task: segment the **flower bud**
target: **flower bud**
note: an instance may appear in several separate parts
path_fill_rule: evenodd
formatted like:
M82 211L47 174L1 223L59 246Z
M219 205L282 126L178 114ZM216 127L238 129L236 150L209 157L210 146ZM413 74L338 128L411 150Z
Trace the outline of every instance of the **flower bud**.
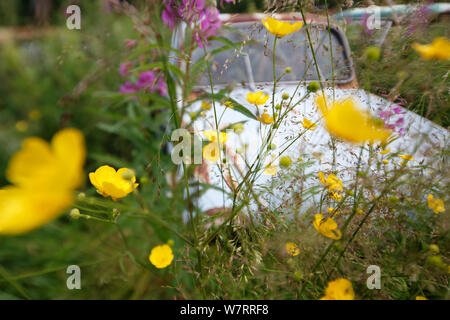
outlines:
M232 127L233 131L237 134L241 134L244 130L244 125L241 123L236 123L232 125Z
M315 92L319 90L320 88L320 86L318 82L314 81L313 81L309 83L307 87L307 90L311 92Z
M379 60L381 55L381 51L379 47L373 46L368 46L365 51L365 55L366 59L370 62L374 62Z
M77 196L77 200L80 201L84 200L86 198L86 194L82 192L80 192Z
M197 116L197 113L195 112L191 112L190 111L189 116L193 121L196 120Z
M292 162L291 158L287 156L284 156L280 158L280 163L279 161L280 166L285 168L289 167L292 163Z
M290 67L286 67L284 71L287 75L288 74L292 72L292 69Z
M75 208L71 210L69 214L70 217L75 220L79 219L79 218L81 215L79 209Z
M127 170L126 171L122 173L122 178L125 180L133 180L134 176L135 178L135 174L134 170L129 169Z
M285 100L289 99L289 94L287 93L283 93L282 95L282 99Z

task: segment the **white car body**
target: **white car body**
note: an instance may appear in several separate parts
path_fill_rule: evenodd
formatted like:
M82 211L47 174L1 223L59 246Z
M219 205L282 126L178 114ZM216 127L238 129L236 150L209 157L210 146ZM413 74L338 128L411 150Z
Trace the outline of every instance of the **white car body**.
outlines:
M284 154L288 156L295 162L299 157L306 161L311 161L315 163L303 174L332 171L333 153L329 145L331 138L320 119L314 100L315 94L311 95L293 109L279 127L274 142L279 152L284 142L297 136L303 129L301 122L305 117L318 125L314 131L310 130L288 148ZM388 146L392 153L411 154L415 160L411 165L426 164L431 167L447 166L445 156L436 162L436 155L442 150L448 148L449 134L448 130L404 108L404 133ZM216 114L221 116L219 131L237 122L245 121L243 134L239 135L231 133L226 145L231 151L232 164L245 173L248 168L241 154L235 154L235 150L244 149L245 143L249 146L248 151L244 154L248 163L253 163L262 140L257 138L263 126L259 121L252 119L237 111L226 107L219 101L215 101ZM204 159L201 172L196 176L201 182L214 185L220 188L209 188L199 197L197 205L200 210L213 213L217 208L232 207L232 198L218 189L224 187L227 192L231 192L230 186L223 182L222 175L226 166L222 164L222 173L218 162L214 163ZM279 168L277 175L260 174L254 185L255 191L260 197L261 203L268 209L280 208L293 195L293 181L289 181L291 167L283 169ZM401 106L357 88L353 77L346 82L353 84L348 86L345 82L325 89L325 95L331 100L334 94L336 100L348 97L355 97L362 109L369 110L372 115L377 116L381 111ZM343 142L337 142L335 156L337 160L335 169L344 183L354 177L361 146ZM267 106L271 103L273 87L273 82L267 82L235 87L228 96L243 105L255 115L260 114L263 108L254 106L246 101L246 96L249 92L262 91L270 95ZM200 135L204 130L216 130L215 126L214 111L211 109L193 122L194 132ZM298 82L280 82L276 88L275 103L280 103L282 93L287 93L291 98L297 87ZM306 83L300 86L295 94L294 102L307 94ZM200 112L202 102L195 102L188 111ZM274 183L279 175L283 175L287 183ZM362 155L363 162L367 163L368 153L366 150ZM373 166L374 171L383 176L384 171ZM223 21L228 21L231 16L222 14ZM182 122L188 123L192 120L186 115ZM235 171L236 179L239 183L239 174ZM396 165L391 160L387 167ZM212 92L206 85L203 90ZM224 86L219 85L215 92ZM264 16L257 16L259 21ZM265 165L271 160L267 159Z

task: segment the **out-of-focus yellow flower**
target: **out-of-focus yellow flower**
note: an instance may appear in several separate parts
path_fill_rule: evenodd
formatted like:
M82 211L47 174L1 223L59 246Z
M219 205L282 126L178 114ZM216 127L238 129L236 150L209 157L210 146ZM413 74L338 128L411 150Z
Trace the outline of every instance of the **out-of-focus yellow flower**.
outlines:
M218 137L217 132L216 130L209 130L207 131L203 131L204 136L206 137L208 141L213 142L217 142L218 139L216 138ZM223 145L227 141L229 137L228 137L227 133L223 132L219 132L219 144Z
M224 103L225 107L229 108L234 109L234 105L233 105L232 101L225 101Z
M342 196L339 194L335 192L331 192L330 195L331 199L338 201L342 200Z
M362 214L363 212L363 210L362 209L358 209L357 212L357 214Z
M326 127L330 134L334 136L353 143L361 143L368 142L372 143L378 141L385 142L391 134L391 131L379 125L371 116L368 112L359 109L356 102L352 97L333 102L335 103L326 102L324 97L319 94L316 98L317 105L324 117Z
M26 138L22 145L22 149L15 154L11 159L6 174L7 179L12 183L18 186L43 190L54 190L76 189L81 183L83 178L82 169L84 162L86 152L84 142L84 138L81 132L75 129L65 129L55 134L50 145L44 140L36 137Z
M277 173L277 169L276 166L271 163L270 163L265 166L264 172L269 175L275 175Z
M149 260L155 267L160 269L169 266L172 262L174 257L172 249L168 244L163 244L165 245L160 245L156 246L152 249L150 254L149 256Z
M325 293L325 296L320 299L322 300L354 300L355 295L351 283L348 279L340 278L335 280L328 283Z
M37 121L38 120L41 118L41 112L39 110L35 109L31 110L28 114L28 118L33 121Z
M15 235L25 233L37 228L47 223L56 218L72 204L73 200L73 196L71 190L37 190L28 188L12 187L6 187L0 190L0 234Z
M280 21L274 18L268 17L262 19L263 24L270 33L277 36L281 38L287 35L297 31L303 26L303 22L298 22L292 23Z
M383 162L381 163L385 164L389 164L389 160L385 159L381 161Z
M105 197L109 196L115 201L126 196L138 187L135 176L130 169L126 168L122 168L116 171L115 169L109 166L105 165L100 167L94 172L89 173L89 178L91 182L96 188L98 193ZM123 175L131 174L131 179L125 179Z
M333 174L329 174L327 178L325 180L325 174L322 172L318 172L318 176L321 183L327 186L327 187L330 191L334 190L338 191L342 191L343 189L343 185L342 181Z
M403 155L399 154L398 156L406 161L415 161L415 160L412 155L408 155L408 154Z
M0 234L16 235L33 230L54 219L70 206L73 201L73 190L80 185L83 177L82 171L85 159L85 149L84 138L81 132L75 129L64 129L54 135L51 144L37 137L26 138L22 145L22 149L13 156L6 171L6 177L13 185L0 189Z
M262 113L260 117L257 118L261 123L266 124L270 124L274 122L274 118L268 114L266 113Z
M412 43L412 48L416 51L421 55L423 59L429 60L433 59L442 60L450 60L450 41L444 37L438 37L433 40L431 44L426 45L422 45L417 43Z
M428 300L426 297L422 296L416 296L416 299L414 300Z
M311 122L309 119L305 118L304 119L302 123L303 127L308 130L314 131L315 130L314 128L318 125L316 124Z
M256 105L264 105L267 101L269 99L269 95L267 94L265 94L261 91L257 91L259 92L252 93L248 93L246 97L246 100L250 103Z
M219 133L219 139L217 139L217 131L211 130L207 131L202 132L205 136L210 142L210 143L204 146L202 150L203 157L209 161L215 162L219 160L220 158L220 150L219 146L224 144L228 140L228 136L226 133L222 132Z
M444 203L442 199L435 199L433 195L432 194L428 194L427 199L428 207L433 210L433 212L437 214L445 211Z
M292 161L290 157L288 156L284 156L280 158L279 164L281 167L288 168L292 163Z
M285 245L286 250L289 255L293 256L297 256L300 252L300 250L296 244L292 242L287 242Z
M27 131L29 126L28 124L29 123L23 120L19 120L21 121L17 121L15 125L17 131L22 132L23 132Z
M201 109L204 110L210 110L211 108L211 104L207 101L202 101L201 105Z
M320 233L326 237L336 240L339 240L341 237L341 232L338 228L338 226L336 222L335 222L333 218L329 218L325 219L324 218L322 214L319 213L315 215L315 219L313 223L314 228Z
M335 208L330 207L328 208L327 209L327 210L329 213L330 214L336 215L340 213L340 211L335 209Z
M386 154L390 152L390 149L386 149L378 153L383 155Z

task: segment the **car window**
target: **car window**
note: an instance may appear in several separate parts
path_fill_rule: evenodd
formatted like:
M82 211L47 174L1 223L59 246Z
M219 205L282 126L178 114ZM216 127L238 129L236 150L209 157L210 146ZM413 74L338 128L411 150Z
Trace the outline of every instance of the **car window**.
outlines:
M274 36L268 34L262 23L252 22L236 23L222 29L218 36L224 37L234 42L241 42L245 44L237 49L228 50L217 54L212 61L211 68L213 80L216 85L235 83L246 83L250 81L257 83L273 82L273 61L272 53ZM282 82L289 82L303 80L318 80L318 76L305 30L303 27L301 30L277 40L276 59L277 76L281 75L286 67L290 67L293 71L283 77ZM329 33L322 25L311 25L310 34L322 79L331 80L333 71L331 62ZM338 32L332 29L331 35L335 78L336 82L347 82L351 80L352 72L349 54ZM210 53L224 46L224 43L217 40L211 40L207 49ZM207 73L205 69L200 74L198 84L204 86L209 85L209 78ZM192 61L197 61L205 56L202 48L194 50Z

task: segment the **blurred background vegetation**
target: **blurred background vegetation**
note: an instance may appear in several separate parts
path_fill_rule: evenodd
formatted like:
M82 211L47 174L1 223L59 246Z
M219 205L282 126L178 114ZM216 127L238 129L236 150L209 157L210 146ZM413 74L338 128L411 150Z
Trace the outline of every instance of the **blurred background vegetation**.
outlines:
M108 163L115 166L146 167L146 163L157 162L157 158L135 159L132 148L137 145L148 148L146 154L159 154L160 140L142 136L132 131L138 123L151 129L165 124L164 115L149 120L138 114L130 106L118 105L97 95L100 91L116 91L123 81L118 72L118 66L128 55L124 40L136 37L130 19L112 12L105 1L27 0L0 0L0 143L0 186L7 184L4 174L9 158L18 150L23 139L31 134L49 140L60 127L70 126L81 128L85 134L89 152L86 170L91 172L100 164ZM157 283L149 294L146 287L152 278L151 271L140 272L131 261L133 256L114 256L122 243L114 226L81 221L74 223L64 217L30 234L12 238L0 237L0 298L143 298L170 298L177 292L176 288L163 290ZM410 48L412 41L429 42L436 36L449 36L450 26L448 17L443 17L423 29L418 29L405 38L405 26L394 26L382 47L382 59L377 63L366 66L361 59L367 46L373 44L360 25L346 25L346 31L350 42L360 84L377 94L387 94L407 101L407 107L444 126L449 126L448 63L429 62L430 71L424 72L423 63ZM158 231L133 221L125 221L123 231L129 238L129 246L137 249L136 256L146 257L150 248L148 243L132 234L151 234ZM94 290L65 290L65 268L71 264L83 265L83 283L89 283ZM143 189L144 196L155 197L164 191L164 176L159 171L164 168L162 160L149 174L154 180ZM65 8L70 4L79 4L82 9L82 31L70 31L65 28ZM246 12L263 11L267 3L263 0L247 0L224 5L222 12ZM160 201L156 205L169 208L179 204ZM342 2L328 1L331 8L343 7ZM324 0L316 2L317 8L323 8ZM367 2L355 1L354 6L363 6ZM128 131L128 137L121 136L120 131ZM144 1L128 1L138 4ZM401 298L409 298L406 292ZM404 255L399 248L399 257ZM137 172L138 177L145 172Z

